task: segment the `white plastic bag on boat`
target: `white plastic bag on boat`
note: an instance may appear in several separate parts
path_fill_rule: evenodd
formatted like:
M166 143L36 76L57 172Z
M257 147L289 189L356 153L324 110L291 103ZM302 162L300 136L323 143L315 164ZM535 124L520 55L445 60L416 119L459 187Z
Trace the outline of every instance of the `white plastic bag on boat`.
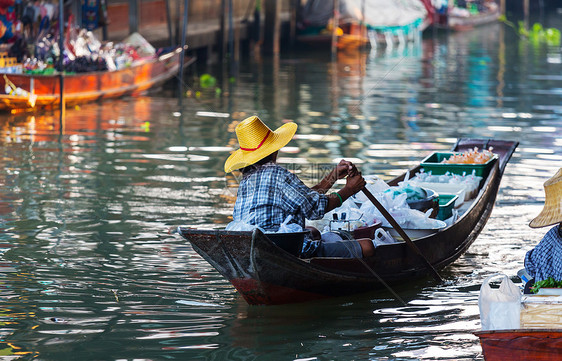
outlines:
M226 226L225 230L228 231L252 231L256 228L258 228L257 226L247 223L243 221L236 221L236 220L231 222Z
M289 214L280 226L277 232L278 233L291 233L302 232L303 230L301 226L295 223L289 223L293 218L293 216Z
M391 187L376 175L364 175L363 177L367 183L366 187L372 194L376 194L381 193ZM359 192L352 197L359 203L370 203L369 199L362 193L364 192Z
M391 244L398 243L390 234L381 228L377 228L374 235L375 237L373 241L373 242L375 246L376 247L383 244Z
M362 219L363 215L359 208L353 200L349 198L340 206L331 211L326 213L323 218L328 223L324 223L329 229L334 230L342 229L350 231L366 225L365 221Z
M479 306L482 330L518 329L520 325L521 292L517 286L504 274L498 273L490 276L485 279L481 287L479 298ZM492 288L489 284L490 280L499 276L503 276L499 288Z

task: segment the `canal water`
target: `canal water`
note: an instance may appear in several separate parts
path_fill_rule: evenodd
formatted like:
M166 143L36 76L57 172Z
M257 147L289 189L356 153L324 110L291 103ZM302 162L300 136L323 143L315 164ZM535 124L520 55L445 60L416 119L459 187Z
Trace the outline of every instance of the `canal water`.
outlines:
M218 69L204 70L222 80L212 87L202 87L197 78L188 77L189 95L179 105L171 90L136 98L70 108L62 125L57 113L3 115L0 121L0 360L483 360L479 340L472 334L479 329L478 293L484 277L501 271L515 280L526 252L539 241L547 229L529 229L528 222L540 212L544 199L543 183L562 166L562 49L519 38L512 28L496 24L468 32L424 36L422 43L367 53L343 53L333 60L327 52L309 50L283 54L278 60L252 58L241 63L237 78L217 77ZM314 182L313 166L348 159L355 161L364 174L375 174L387 180L414 165L433 151L450 149L458 137L483 137L520 141L520 145L506 169L493 213L481 235L463 256L440 273L445 281L439 285L429 278L397 286L395 290L408 304L403 306L384 291L295 305L263 307L248 306L229 284L182 239L167 230L178 225L207 228L228 224L235 199L236 178L224 175L223 164L231 149L236 148L235 125L247 116L256 114L273 128L290 119L299 125L297 136L280 155L280 161L298 171L306 181ZM547 25L561 27L559 15Z

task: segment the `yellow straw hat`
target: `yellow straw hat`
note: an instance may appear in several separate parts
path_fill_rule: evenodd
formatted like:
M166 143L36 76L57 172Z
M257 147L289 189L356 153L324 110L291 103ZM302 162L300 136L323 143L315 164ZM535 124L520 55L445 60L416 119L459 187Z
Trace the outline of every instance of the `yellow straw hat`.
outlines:
M540 214L530 222L529 226L533 228L538 228L548 226L562 222L562 169L561 167L555 175L544 183L545 193L545 204Z
M274 131L272 131L255 115L244 120L237 125L235 129L240 148L232 153L226 161L224 169L226 173L251 165L280 149L290 142L297 129L297 124L290 122L283 125Z

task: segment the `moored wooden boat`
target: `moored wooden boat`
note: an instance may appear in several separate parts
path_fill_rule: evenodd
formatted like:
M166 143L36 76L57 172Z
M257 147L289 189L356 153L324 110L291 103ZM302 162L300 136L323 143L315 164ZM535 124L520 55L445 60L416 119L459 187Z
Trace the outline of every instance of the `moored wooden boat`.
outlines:
M64 101L66 105L72 105L105 99L115 98L127 95L137 95L170 79L178 73L181 53L180 48L171 52L152 58L136 62L132 66L119 70L69 74L64 74ZM60 103L60 75L10 74L4 74L0 78L0 86L3 90L9 81L12 85L25 91L25 95L7 94L0 94L0 110L26 110L42 108L50 108L56 106ZM190 59L185 62L185 66L191 64L194 60Z
M483 354L486 361L502 361L506 360L513 361L557 361L562 359L562 330L558 329L553 330L545 329L517 329L515 330L506 330L486 331L474 332L479 338L483 350Z
M494 23L497 22L501 14L499 8L498 9L488 12L472 15L468 17L463 17L451 15L448 16L447 23L448 28L458 31L467 30L471 29L477 26Z
M464 31L473 29L475 27L498 22L501 15L501 10L498 8L484 12L467 16L460 16L453 13L443 14L432 14L430 19L431 21L431 26L440 29L446 29L456 31Z
M426 263L405 242L378 246L373 256L361 259L339 258L321 258L301 259L281 249L259 230L252 232L232 232L220 230L201 230L179 227L180 234L188 240L196 251L230 281L249 304L263 305L299 302L328 297L347 295L379 289L384 286L379 277L389 284L407 281L428 275L429 271ZM457 221L438 232L412 241L435 269L441 269L452 263L466 251L486 224L493 207L503 172L518 143L509 141L472 139L460 139L454 147L453 151L463 151L477 147L481 149L491 147L499 157L482 183L477 196L467 207ZM405 174L388 183L394 185L404 179ZM418 170L419 166L409 171L413 174Z

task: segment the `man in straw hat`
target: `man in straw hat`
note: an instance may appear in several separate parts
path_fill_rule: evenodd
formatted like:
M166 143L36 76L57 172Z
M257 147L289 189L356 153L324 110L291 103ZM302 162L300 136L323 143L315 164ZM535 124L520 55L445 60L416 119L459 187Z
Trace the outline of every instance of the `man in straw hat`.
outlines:
M548 231L544 237L535 248L527 252L524 263L528 274L533 277L535 282L541 281L551 277L558 281L562 281L562 168L560 168L556 174L544 183L545 195L545 203L543 208L539 215L530 222L529 226L533 228L537 228L555 225Z
M256 115L239 122L235 129L240 148L232 153L226 161L224 169L227 173L240 169L243 175L239 187L233 214L233 221L241 221L275 232L288 217L292 217L289 223L295 223L304 229L306 219L321 219L325 213L342 205L345 200L362 189L366 183L361 174L351 162L343 160L316 186L309 188L295 175L276 163L278 151L291 141L298 126L292 122L286 123L274 131L270 130ZM374 245L370 239L345 240L333 233L323 234L320 243L306 239L303 248L302 256L347 257L371 256L374 252ZM337 180L347 177L346 185L337 192L329 195L325 194Z

